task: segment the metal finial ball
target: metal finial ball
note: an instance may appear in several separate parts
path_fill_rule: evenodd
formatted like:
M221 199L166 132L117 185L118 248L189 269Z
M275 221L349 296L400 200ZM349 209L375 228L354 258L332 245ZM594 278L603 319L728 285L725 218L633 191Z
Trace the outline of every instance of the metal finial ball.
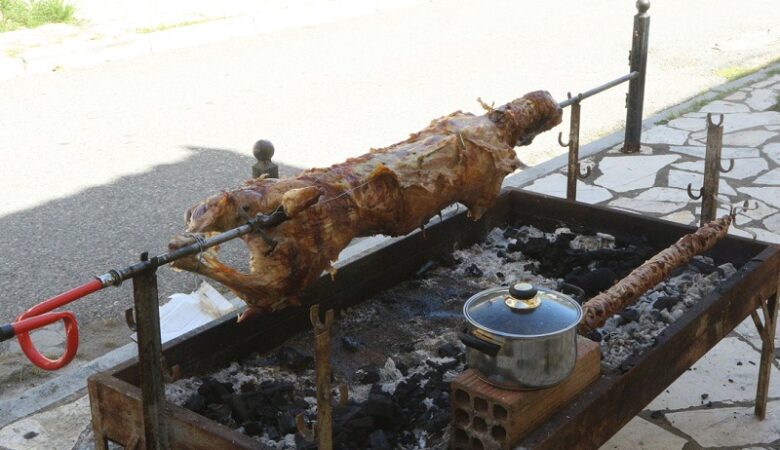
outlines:
M270 141L266 140L258 140L254 145L253 149L253 153L256 159L260 161L270 161L274 153L274 146Z
M647 12L650 7L650 1L648 0L637 0L636 5L637 10L638 9L639 13L643 13Z

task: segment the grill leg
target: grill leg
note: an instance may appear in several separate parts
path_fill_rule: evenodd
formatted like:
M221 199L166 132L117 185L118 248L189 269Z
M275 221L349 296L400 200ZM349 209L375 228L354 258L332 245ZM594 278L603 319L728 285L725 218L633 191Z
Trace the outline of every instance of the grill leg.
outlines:
M762 420L766 418L767 403L771 369L775 351L774 338L776 330L778 309L778 297L780 293L779 291L764 302L762 298L759 305L763 312L764 320L762 324L756 311L751 312L751 316L762 340L762 347L755 405L755 415Z

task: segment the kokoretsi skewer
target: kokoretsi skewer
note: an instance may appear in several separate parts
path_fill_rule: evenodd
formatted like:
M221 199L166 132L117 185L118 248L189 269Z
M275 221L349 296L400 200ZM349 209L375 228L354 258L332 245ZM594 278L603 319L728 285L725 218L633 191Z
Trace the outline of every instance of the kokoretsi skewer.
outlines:
M676 268L688 263L695 256L710 249L721 239L725 237L732 222L732 216L726 215L707 224L700 228L696 232L684 236L671 246L655 255L609 289L592 298L583 305L583 319L579 327L579 332L583 334L602 326L608 318L631 304L644 293L665 279Z

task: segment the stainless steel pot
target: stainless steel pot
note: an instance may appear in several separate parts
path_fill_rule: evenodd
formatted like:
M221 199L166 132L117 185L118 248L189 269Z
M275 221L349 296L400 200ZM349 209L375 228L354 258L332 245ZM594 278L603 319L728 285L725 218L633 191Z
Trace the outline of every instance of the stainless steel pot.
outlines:
M505 389L538 389L552 386L564 380L573 370L577 356L577 326L582 318L582 309L576 301L562 293L524 283L519 283L512 286L489 289L473 296L464 304L464 314L469 324L458 335L466 347L466 363L486 382Z

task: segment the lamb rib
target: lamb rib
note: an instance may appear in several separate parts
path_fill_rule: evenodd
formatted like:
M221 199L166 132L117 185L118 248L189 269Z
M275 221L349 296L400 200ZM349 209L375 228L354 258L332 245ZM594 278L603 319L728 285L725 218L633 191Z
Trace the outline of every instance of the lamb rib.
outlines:
M330 167L307 170L295 177L280 179L258 178L247 181L243 187L214 195L184 213L188 233L175 236L168 246L174 248L193 242L192 233L214 233L231 229L260 213L269 214L281 207L290 219L259 234L252 234L242 237L250 251L250 273L244 273L223 264L217 258L217 248L212 248L200 255L175 261L174 267L202 274L228 286L252 307L264 310L275 310L298 303L301 291L320 276L324 270L333 272L331 264L354 237L378 234L396 236L406 234L421 226L448 205L459 202L468 207L469 217L477 220L495 202L504 177L520 166L513 147L530 143L534 136L559 124L562 110L547 92L537 90L480 116L459 111L435 120L425 129L412 135L406 140Z

